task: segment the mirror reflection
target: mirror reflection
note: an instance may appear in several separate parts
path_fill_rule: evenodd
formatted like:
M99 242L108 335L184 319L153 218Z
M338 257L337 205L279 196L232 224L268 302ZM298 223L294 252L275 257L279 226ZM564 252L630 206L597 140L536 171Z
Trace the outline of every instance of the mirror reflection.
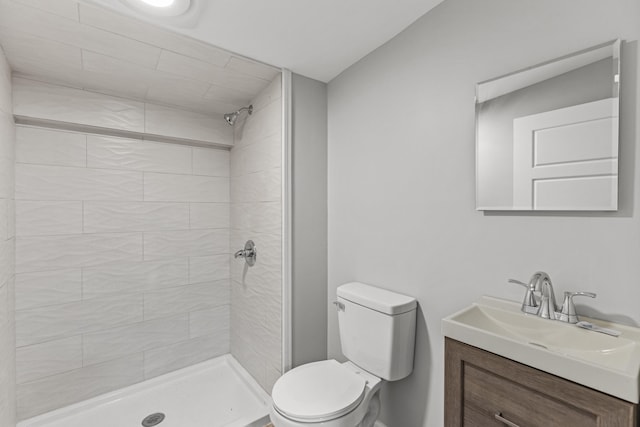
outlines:
M604 211L617 210L618 188L618 148L619 62L620 41L616 40L555 60L501 77L480 83L476 86L476 209L481 210L581 210Z

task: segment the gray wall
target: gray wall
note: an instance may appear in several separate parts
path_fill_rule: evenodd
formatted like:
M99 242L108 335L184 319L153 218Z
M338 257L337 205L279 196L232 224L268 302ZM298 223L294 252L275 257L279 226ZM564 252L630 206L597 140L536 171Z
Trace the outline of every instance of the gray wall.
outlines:
M294 74L292 78L292 259L293 268L292 281L292 363L293 367L306 363L326 358L327 348L327 182L327 84Z
M640 274L640 185L637 172L638 88L637 38L640 32L640 12L637 0L606 2L595 0L545 0L521 2L506 0L447 0L385 45L373 52L329 83L328 180L329 255L328 300L334 298L337 285L354 279L418 297L419 305L415 370L410 378L387 386L383 393L383 420L391 426L414 427L443 425L443 338L440 325L441 318L469 304L484 293L520 301L522 288L506 284L507 277L527 280L536 269L549 271L559 294L568 289L597 291L598 297L577 310L633 324L640 322L638 278ZM474 89L475 83L619 37L628 41L623 48L621 111L620 212L609 214L485 214L475 211ZM341 357L336 314L328 308L329 356Z

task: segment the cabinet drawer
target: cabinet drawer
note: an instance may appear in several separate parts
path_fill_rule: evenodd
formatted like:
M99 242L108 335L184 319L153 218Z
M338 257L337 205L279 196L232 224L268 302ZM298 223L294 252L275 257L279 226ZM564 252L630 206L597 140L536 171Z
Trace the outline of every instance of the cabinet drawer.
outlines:
M464 370L464 426L488 427L489 426L504 427L506 424L497 420L494 414L499 414L506 419L521 427L597 427L596 420L592 415L543 394L539 393L510 380L472 365L466 364Z

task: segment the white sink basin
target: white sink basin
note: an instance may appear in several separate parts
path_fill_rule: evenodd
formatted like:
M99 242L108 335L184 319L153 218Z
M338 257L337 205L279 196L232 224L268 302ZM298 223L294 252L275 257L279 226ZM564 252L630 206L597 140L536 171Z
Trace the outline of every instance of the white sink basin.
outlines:
M600 326L617 330L622 333L619 338L583 329L571 324L544 319L520 312L520 303L485 296L470 306L442 320L442 331L445 336L485 350L634 403L639 403L640 343L640 328L636 328L588 318L579 318Z

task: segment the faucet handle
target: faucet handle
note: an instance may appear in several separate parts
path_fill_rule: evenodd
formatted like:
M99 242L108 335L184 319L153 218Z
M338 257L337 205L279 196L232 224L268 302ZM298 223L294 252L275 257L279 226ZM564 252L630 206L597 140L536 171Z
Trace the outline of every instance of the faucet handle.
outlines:
M508 279L508 283L518 284L519 285L523 286L527 288L531 286L530 285L519 280L515 279Z
M561 311L557 316L557 320L565 322L574 324L578 322L578 318L573 300L573 296L586 296L591 298L595 298L597 294L590 292L581 292L564 292L564 298L562 306Z
M521 310L526 313L533 314L537 313L537 309L538 305L535 298L534 289L534 285L525 283L516 279L508 279L508 283L511 283L523 286L527 289L524 297L522 305Z

